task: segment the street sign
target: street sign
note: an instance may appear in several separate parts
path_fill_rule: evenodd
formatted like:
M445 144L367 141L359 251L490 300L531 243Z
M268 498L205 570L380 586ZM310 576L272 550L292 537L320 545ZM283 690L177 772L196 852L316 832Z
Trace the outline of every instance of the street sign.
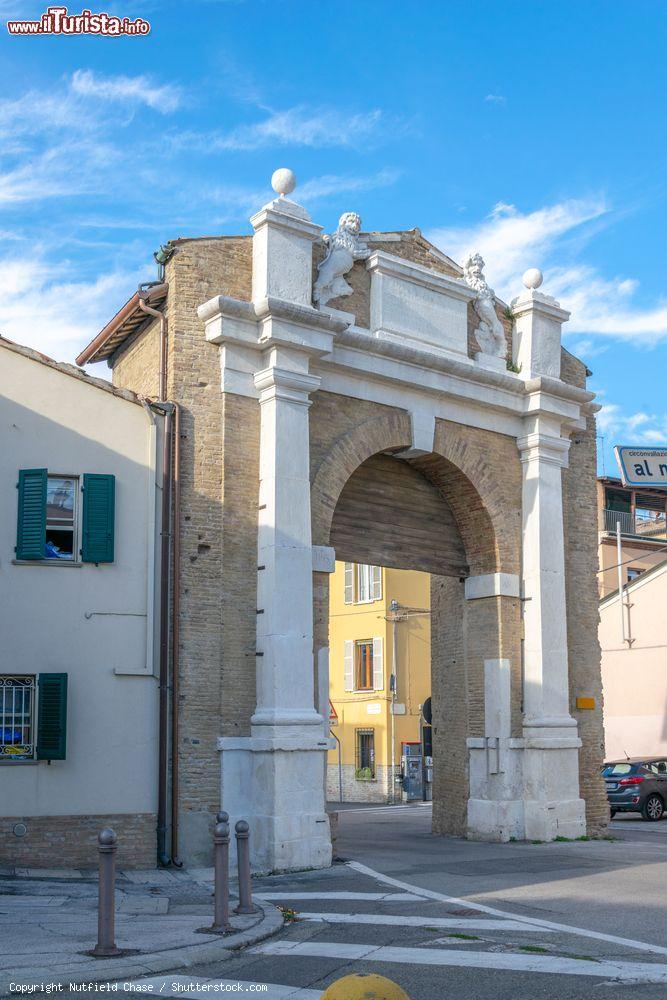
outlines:
M655 448L633 448L625 446L616 446L614 450L624 486L633 487L655 487L667 489L667 449Z
M338 725L338 715L335 708L332 702L329 698L329 725L334 726Z

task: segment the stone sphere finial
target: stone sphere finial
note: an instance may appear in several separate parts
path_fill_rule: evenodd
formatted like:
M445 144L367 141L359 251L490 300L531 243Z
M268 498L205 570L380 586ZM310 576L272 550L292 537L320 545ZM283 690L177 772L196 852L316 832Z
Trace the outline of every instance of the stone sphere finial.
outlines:
M279 168L272 173L271 181L271 185L274 191L283 197L289 194L295 189L297 181L294 172L288 168Z
M543 274L541 270L537 268L529 268L524 273L522 279L524 285L527 289L536 290L543 284Z
M98 842L100 846L111 846L117 844L117 835L111 828L105 828L98 834Z

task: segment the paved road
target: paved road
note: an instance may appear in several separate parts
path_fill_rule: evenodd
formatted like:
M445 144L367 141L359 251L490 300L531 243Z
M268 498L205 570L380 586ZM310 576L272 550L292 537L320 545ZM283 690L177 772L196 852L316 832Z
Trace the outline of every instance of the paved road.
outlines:
M263 997L316 1000L329 983L351 971L378 972L400 982L413 1000L465 997L469 1000L581 1000L592 997L619 1000L656 1000L667 996L667 841L667 822L651 825L624 818L614 822L615 841L550 844L479 844L430 836L430 807L418 805L406 808L349 809L340 816L339 851L348 860L325 872L309 872L256 880L255 893L296 911L299 918L280 935L218 967L193 968L191 977L169 977L163 995L202 996L207 981L250 984L273 984Z

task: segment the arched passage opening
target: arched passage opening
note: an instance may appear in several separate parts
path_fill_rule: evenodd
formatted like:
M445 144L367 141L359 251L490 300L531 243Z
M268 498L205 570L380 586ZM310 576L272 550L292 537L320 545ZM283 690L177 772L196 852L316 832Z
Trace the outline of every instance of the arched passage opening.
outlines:
M319 664L320 690L329 643L330 585L338 588L330 603L340 609L341 587L356 587L356 581L340 565L382 567L383 579L396 581L396 570L430 574L427 608L412 608L416 615L404 615L403 637L387 622L391 593L384 592L374 616L388 641L382 664L366 710L381 713L385 702L404 713L410 710L406 673L399 670L394 645L407 651L408 632L425 631L419 613L428 612L430 629L433 759L433 831L439 833L485 837L497 825L486 803L506 797L505 780L494 781L501 773L500 751L493 748L497 759L481 773L479 757L489 758L488 739L491 732L497 740L520 734L520 602L488 584L504 573L515 572L518 561L507 531L498 533L491 510L468 474L445 453L417 453L394 447L389 451L376 452L358 462L351 471L321 465L313 482L314 531L318 543L334 549L339 570L332 576L315 573L315 646ZM331 675L357 686L359 649L371 656L382 648L358 639L332 643ZM392 783L400 774L401 745L397 745L392 725L385 759L393 761L385 785L390 800ZM362 745L374 726L357 726L355 740ZM355 773L366 773L366 759L355 760ZM324 497L318 487L322 481L329 485ZM361 677L362 684L371 682L370 671ZM476 467L483 487L483 464Z

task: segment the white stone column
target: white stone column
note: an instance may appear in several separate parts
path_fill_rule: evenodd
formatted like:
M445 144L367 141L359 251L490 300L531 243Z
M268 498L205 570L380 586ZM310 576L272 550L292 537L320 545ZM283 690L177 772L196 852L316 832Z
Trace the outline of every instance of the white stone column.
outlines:
M553 727L568 728L575 724L569 713L569 704L562 495L562 467L567 464L569 440L542 432L537 418L535 431L518 440L523 470L522 490L524 634L524 726L531 728Z
M554 434L550 422L547 430L543 426L543 418L533 417L531 431L518 441L523 471L522 498L522 576L524 643L524 800L525 834L527 839L551 840L556 836L579 836L585 833L584 803L579 797L578 756L579 740L575 721L569 713L569 691L562 494L562 467L566 465L569 441Z
M313 611L309 460L308 394L318 388L320 379L307 373L274 366L257 373L254 382L260 394L260 476L258 530L257 645L257 707L251 721L253 735L301 735L303 726L322 726L322 718L314 706L313 659Z

